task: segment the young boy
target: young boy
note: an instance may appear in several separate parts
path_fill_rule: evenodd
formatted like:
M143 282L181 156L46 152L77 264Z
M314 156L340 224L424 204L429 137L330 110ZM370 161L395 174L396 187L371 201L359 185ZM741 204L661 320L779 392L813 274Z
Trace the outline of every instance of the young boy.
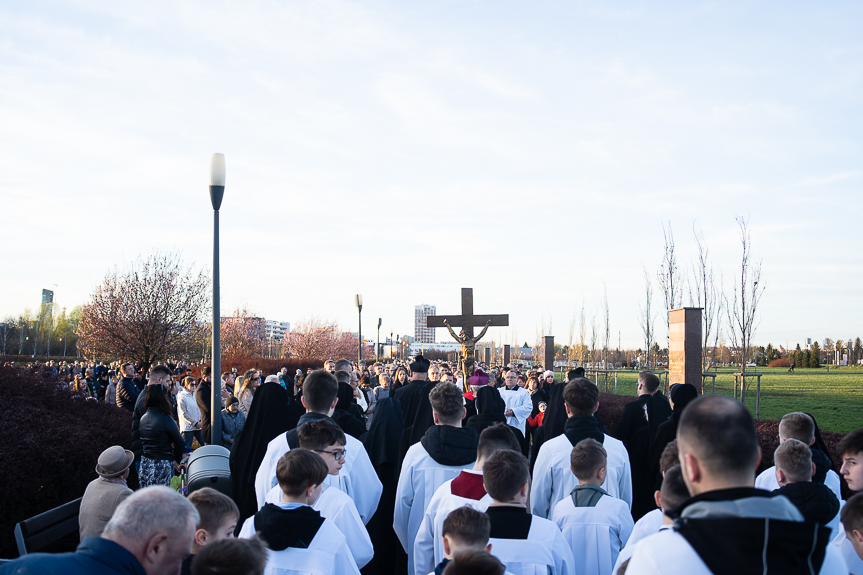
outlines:
M487 514L467 506L456 509L450 513L443 522L441 540L444 556L431 573L435 575L440 575L453 558L456 553L470 549L489 553L492 546L488 544L490 529L490 522Z
M441 538L444 521L452 511L463 506L468 506L481 512L485 511L492 500L483 486L483 467L486 460L494 453L503 449L518 451L522 448L518 440L507 424L500 423L482 430L477 448L477 459L472 469L463 469L457 477L442 484L435 492L427 508L414 543L414 557L415 573L419 575L427 573L445 557Z
M327 575L360 574L343 534L336 526L311 507L320 496L322 484L328 473L327 465L318 453L301 448L296 448L283 455L279 461L276 470L279 485L282 491L281 501L277 504L267 503L256 514L245 521L239 536L248 539L257 533L270 549L265 574L273 574L290 569L300 572L312 572Z
M663 481L661 488L655 495L657 505L661 508L662 522L653 534L660 532L673 527L674 521L667 513L672 510L677 508L689 499L690 495L685 483L679 466L674 466L664 471ZM630 539L620 553L611 572L616 574L631 558L637 545L641 539L648 537L652 534L647 535L637 540Z
M837 445L836 453L842 462L840 473L851 491L857 493L863 491L863 427L846 435ZM843 528L839 529L831 543L838 547L845 560L851 575L863 575L863 559L858 553L858 548L850 534L854 532L854 527L845 523L846 516L853 517L854 513L845 511L844 507L848 505L854 497L842 503L843 507L840 515Z
M841 513L841 521L844 528L846 539L850 544L854 551L857 559L863 560L863 493L857 493L846 501Z
M807 414L800 412L795 412L784 415L781 420L778 428L780 444L788 439L797 439L810 447L812 460L816 467L816 472L812 480L817 483L823 483L833 491L837 499L841 499L840 480L838 474L830 469L831 462L828 456L815 446L815 424L813 419ZM756 488L774 491L780 487L776 479L775 465L758 475L755 484Z
M528 461L520 452L502 449L488 458L483 467L483 478L485 489L493 500L486 512L490 519L491 529L489 542L492 546L492 553L513 573L551 572L556 575L575 573L576 569L572 551L558 528L552 521L528 513L526 506L530 479Z
M231 538L217 541L203 548L196 558L191 570L191 575L224 575L228 574L237 575L263 575L267 558L267 549L259 539L237 539Z
M606 575L610 572L622 548L633 530L633 520L627 504L621 500L610 496L600 487L606 480L607 452L598 441L589 438L581 441L572 449L570 468L579 484L572 490L570 496L557 503L553 509L552 520L561 530L576 558L576 572L580 575Z
M349 548L358 568L364 567L374 556L374 548L367 530L360 517L353 500L344 492L325 483L322 487L321 495L311 507L336 525L345 537ZM300 425L297 430L300 447L307 449L320 455L328 467L328 476L337 476L345 462L346 436L339 426L330 421L321 419L306 422ZM281 498L281 486L276 486L267 494L266 503L278 504Z
M184 559L181 569L181 575L190 575L191 567L198 553L207 545L224 539L233 538L239 516L239 510L231 498L211 488L202 488L195 491L188 496L188 501L194 505L199 514L199 521L197 525L190 555Z
M471 549L456 552L453 559L442 572L442 575L505 575L505 569L502 563L495 557L484 551Z
M830 489L823 484L813 482L812 477L815 472L815 465L812 461L810 447L797 439L788 439L775 450L774 459L777 483L781 486L772 492L777 495L784 495L794 504L807 520L829 527L835 536L838 526L839 501Z

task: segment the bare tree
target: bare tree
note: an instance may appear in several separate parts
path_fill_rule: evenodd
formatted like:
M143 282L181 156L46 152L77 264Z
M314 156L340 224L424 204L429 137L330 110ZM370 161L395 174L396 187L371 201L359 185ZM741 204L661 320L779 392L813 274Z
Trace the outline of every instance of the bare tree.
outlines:
M604 369L608 369L608 352L611 334L610 329L610 319L608 302L607 291L607 287L603 281L604 294L603 297L603 306L602 304L604 319L604 326L603 351L603 357Z
M765 287L761 281L761 259L754 263L751 259L751 238L747 220L738 215L737 220L742 250L739 277L734 283L732 299L730 303L726 300L726 316L729 326L729 334L733 348L737 349L739 353L738 359L741 373L745 373L746 365L752 346L752 339L757 326L757 307ZM745 400L745 381L741 390L741 401Z
M586 348L585 341L586 331L585 312L584 303L583 301L580 314L579 341L579 358L580 360L579 365L582 366L585 362Z
M596 344L598 339L597 316L596 311L593 315L591 322L590 357L590 362L595 365L596 359Z
M576 316L574 312L570 322L569 329L568 349L567 362L567 369L572 367L571 361L575 355L575 351L573 347L574 338L575 334Z
M675 251L675 247L671 223L669 222L667 230L663 223L663 232L665 245L662 263L657 274L658 283L662 291L666 311L665 316L667 343L667 348L670 337L670 321L669 312L680 307L682 292L682 288L678 266Z
M646 268L647 267L643 267L645 294L645 304L641 310L640 322L644 338L647 363L649 368L651 365L651 348L653 347L655 336L653 324L654 320L654 315L652 309L652 282L651 277Z
M190 351L189 344L198 339L210 307L210 277L184 264L178 254L157 252L145 259L141 258L123 272L116 270L108 274L83 309L76 333L85 356L108 356L135 361L146 370L157 360L187 356Z
M232 356L257 357L264 355L268 342L266 336L266 323L263 318L258 317L245 306L235 310L231 316L221 319L221 349L224 356Z
M328 320L323 320L313 316L309 319L298 323L283 342L283 356L305 359L318 359L322 360L352 357L356 352L358 344L357 335L342 331L336 322ZM363 358L374 357L373 349L363 345Z
M722 306L721 290L717 286L712 265L709 260L709 251L702 233L692 228L698 250L698 258L693 270L690 286L690 300L693 305L702 309L702 370L707 371L710 361L708 354L708 350L712 335L716 339L718 335L721 318L719 312Z

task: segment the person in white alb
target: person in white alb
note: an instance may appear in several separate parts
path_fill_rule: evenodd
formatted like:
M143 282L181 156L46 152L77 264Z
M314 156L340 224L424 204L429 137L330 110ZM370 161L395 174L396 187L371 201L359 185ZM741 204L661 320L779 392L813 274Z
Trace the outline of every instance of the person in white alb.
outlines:
M575 572L581 575L606 575L610 573L621 549L631 534L633 521L629 508L622 500L609 496L600 486L605 480L607 455L604 448L598 441L589 438L581 441L571 450L571 470L579 482L569 496L556 504L551 519L560 529L565 539L569 544L576 562Z
M285 454L277 464L277 475L282 494L281 501L276 504L267 503L256 514L245 521L239 533L239 538L248 539L256 535L269 547L264 575L277 575L287 573L314 573L318 575L359 575L359 571L344 536L336 526L311 507L320 495L323 482L328 472L327 465L317 453L297 447Z
M526 507L530 480L528 460L521 453L509 450L501 450L490 456L483 467L483 477L485 488L493 500L486 512L490 519L491 528L489 541L492 555L496 556L513 575L532 575L538 573L554 575L572 575L577 572L571 549L558 528L553 522L529 513Z
M852 494L863 492L863 428L859 428L846 435L837 446L835 452L842 462L840 472ZM863 539L855 539L850 525L845 524L847 513L845 509L847 502L840 501L840 520L842 524L835 534L831 544L839 550L846 562L850 575L863 575L863 555L859 554L863 546ZM863 530L859 535L863 534Z
M351 498L341 490L325 484L321 490L321 494L312 506L314 510L319 511L321 515L335 524L345 537L349 548L358 568L362 568L374 557L374 548L367 530L361 519ZM328 467L328 476L337 476L345 460L346 436L338 426L326 420L317 420L304 423L297 428L300 447L318 453L324 460ZM278 485L267 494L266 503L278 504L281 500L282 488Z
M506 373L505 380L505 387L499 388L499 392L505 403L505 414L508 424L520 430L523 436L526 434L526 422L532 411L533 405L530 394L527 390L520 386L520 384L517 373L511 369Z
M485 572L480 562L475 561L471 564L457 565L469 553L474 553L478 555L482 563L490 565L495 575L504 575L505 570L500 561L489 554L493 546L488 543L491 526L489 518L486 514L469 507L464 506L454 510L447 515L442 526L441 544L444 555L433 570L427 575L442 575L449 563L456 562L451 571L456 567L462 567L463 572L473 575L480 575Z
M393 528L408 556L408 574L414 575L414 542L427 508L436 490L445 482L458 476L461 471L474 466L479 435L473 430L460 427L465 411L462 392L452 383L438 383L429 394L435 425L427 430L421 441L410 447L403 461L397 485Z
M368 523L377 508L383 489L382 484L373 467L363 444L358 439L346 434L345 461L337 476L327 476L325 484L342 490L353 500L364 524ZM308 421L325 420L335 423L331 418L337 402L338 384L334 375L324 370L316 370L308 373L303 386L303 395L301 400L307 411L299 420L299 425ZM264 505L268 491L277 485L276 470L277 464L281 457L291 449L300 446L296 428L277 436L268 444L267 450L257 472L255 482L255 492L259 510Z
M849 573L838 549L828 544L829 532L828 527L804 521L802 514L787 498L754 488L755 474L761 455L753 420L746 407L727 396L707 395L694 400L681 415L677 432L678 448L683 478L692 497L674 512L679 514L674 530L665 530L641 540L636 546L626 571L627 575L709 575L717 573L741 573L757 571L767 573L811 573L830 574Z
M576 378L567 383L563 391L564 406L568 417L562 435L545 441L540 448L534 470L530 501L532 513L541 517L548 518L557 503L568 496L577 484L577 480L570 470L570 455L573 446L583 439L590 438L600 441L607 453L606 481L601 486L608 495L622 499L631 509L632 499L632 482L629 456L622 442L604 433L601 429L599 421L594 415L599 405L599 391L595 384L584 378Z
M521 445L509 426L502 423L483 429L479 439L476 462L472 469L464 469L453 479L445 482L436 490L427 507L418 532L414 541L414 557L415 573L420 574L428 573L445 558L442 538L444 521L451 511L466 506L484 512L492 500L485 490L483 483L482 467L489 456L502 449L506 449L520 451Z

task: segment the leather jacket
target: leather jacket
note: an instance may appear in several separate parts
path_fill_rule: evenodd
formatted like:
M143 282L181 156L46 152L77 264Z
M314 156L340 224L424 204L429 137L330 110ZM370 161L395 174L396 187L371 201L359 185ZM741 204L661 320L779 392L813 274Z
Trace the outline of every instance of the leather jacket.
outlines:
M168 415L161 413L157 407L150 407L141 418L139 426L139 432L143 450L143 456L153 460L173 460L177 462L181 461L185 448L185 443L174 420Z

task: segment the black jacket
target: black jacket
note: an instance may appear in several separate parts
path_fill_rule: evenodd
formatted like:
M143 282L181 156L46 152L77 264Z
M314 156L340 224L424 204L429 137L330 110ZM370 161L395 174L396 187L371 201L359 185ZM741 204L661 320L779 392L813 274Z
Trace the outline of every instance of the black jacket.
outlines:
M441 465L450 466L462 466L475 462L477 455L478 433L472 429L466 429L445 425L436 425L426 431L421 441L422 446L426 449L431 458Z
M195 399L201 413L201 429L203 438L205 443L211 444L211 412L212 388L209 382L202 382L195 391Z
M823 525L826 525L835 518L840 509L840 503L833 491L822 483L818 483L814 482L801 482L788 484L772 492L776 495L784 495L797 507L806 520Z
M132 413L134 410L136 400L139 394L139 390L131 378L124 378L116 385L116 400L117 406L126 409Z
M135 455L136 461L140 460L142 453L142 446L139 428L140 424L140 420L147 410L145 406L145 399L146 393L142 392L138 396L134 404L132 426L131 430L132 444L131 449Z
M153 460L173 460L177 462L181 461L185 448L185 443L174 420L168 415L161 413L157 407L150 407L141 418L139 429L143 452L143 456Z

